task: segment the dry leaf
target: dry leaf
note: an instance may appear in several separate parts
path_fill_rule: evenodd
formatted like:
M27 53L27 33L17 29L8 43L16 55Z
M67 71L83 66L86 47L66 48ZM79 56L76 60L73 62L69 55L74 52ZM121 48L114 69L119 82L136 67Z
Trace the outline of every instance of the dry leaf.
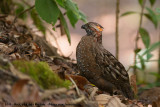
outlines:
M98 103L99 107L128 107L122 103L121 102L119 98L115 96L110 96L105 94L101 94L97 96L95 96L96 100Z
M68 78L71 77L75 82L79 89L84 90L84 86L89 83L86 78L82 77L83 76L71 75L65 75L65 77L67 80L71 80Z
M40 55L41 51L41 49L34 41L32 47L32 48L34 52L32 54L36 55Z
M19 80L13 85L11 93L12 96L15 101L20 103L25 102L33 102L33 101L35 102L39 100L39 97L38 90L34 85L30 85L29 82L29 80L27 79L22 79L20 80Z
M20 92L21 92L25 84L26 85L27 84L29 80L27 79L22 79L24 80L19 80L13 85L12 90L12 95L15 96Z

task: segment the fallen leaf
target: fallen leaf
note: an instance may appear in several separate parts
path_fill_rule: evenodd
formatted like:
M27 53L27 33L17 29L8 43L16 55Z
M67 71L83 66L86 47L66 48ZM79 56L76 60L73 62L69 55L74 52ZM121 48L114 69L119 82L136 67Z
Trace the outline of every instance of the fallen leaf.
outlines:
M22 80L18 80L13 86L12 89L11 94L14 100L19 103L26 102L34 102L39 101L39 97L38 90L36 87L37 86L31 85L29 84L29 80L27 79L20 79Z
M40 56L41 50L41 49L34 41L32 44L32 48L33 52L32 55L36 55Z
M11 94L12 96L15 100L20 99L22 99L19 97L21 97L20 93L22 92L23 88L28 82L30 80L26 79L21 79L23 80L19 80L13 85Z
M112 96L104 94L99 94L101 95L95 96L95 98L98 103L99 107L127 107L125 104L121 103L120 99L118 97L114 96Z
M71 77L75 82L79 89L84 90L84 86L89 83L86 78L82 77L83 76L73 75L65 75L65 77L67 80L71 80L68 78Z

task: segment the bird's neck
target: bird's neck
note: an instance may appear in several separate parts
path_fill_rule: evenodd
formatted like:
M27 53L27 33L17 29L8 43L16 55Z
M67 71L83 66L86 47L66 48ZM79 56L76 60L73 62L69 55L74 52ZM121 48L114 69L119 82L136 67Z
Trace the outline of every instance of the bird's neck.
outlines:
M87 36L91 36L92 35L95 39L96 37L96 41L100 44L102 44L102 32L96 32L92 33L94 32L91 32L87 33Z
M102 35L98 37L97 38L97 42L100 44L102 44Z
M101 44L102 44L102 32L95 32L95 34L94 34L96 38L98 43Z

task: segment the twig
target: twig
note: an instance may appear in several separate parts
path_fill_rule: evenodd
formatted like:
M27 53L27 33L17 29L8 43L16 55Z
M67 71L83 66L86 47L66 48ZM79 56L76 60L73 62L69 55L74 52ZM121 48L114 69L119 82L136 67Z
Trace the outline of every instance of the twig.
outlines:
M140 18L138 30L136 35L135 44L135 51L138 49L138 45L139 35L139 29L141 28L142 24L144 11L146 0L144 0L142 5L141 10ZM137 74L136 69L137 71L136 62L137 64L136 57L137 53L135 52L134 57L134 64L135 66L133 70L134 74L138 77ZM138 80L138 78L136 79Z
M73 84L74 84L78 95L80 96L80 92L76 84L73 79L69 76L69 78Z
M128 67L127 71L128 73L130 69L134 67L133 66L129 66L129 69Z
M67 13L68 12L64 12L63 15L66 15ZM58 20L60 20L60 17L58 17Z
M2 69L0 69L0 75L4 77L5 77L5 75L10 77L14 79L14 80L18 80L19 78L12 73L4 70Z
M83 101L84 99L85 101L85 96L83 94L80 98L73 100L70 101L69 104L77 104Z
M94 87L92 92L91 93L89 97L89 99L93 98L96 93L96 91L99 89L96 87Z
M35 7L35 5L32 6L18 14L19 15L16 15L13 21L12 25L14 25L14 24L19 16L20 16L26 12L29 11Z
M160 76L160 61L158 61L158 73ZM159 42L160 40L160 23L159 25ZM159 56L158 56L160 60L160 46L159 48L159 54L158 52ZM160 82L160 78L158 78L159 83Z
M120 0L117 0L116 7L116 33L115 31L116 35L115 39L116 45L116 58L119 59L119 31L118 33L119 27L118 28L119 24L119 12L120 12L119 8Z

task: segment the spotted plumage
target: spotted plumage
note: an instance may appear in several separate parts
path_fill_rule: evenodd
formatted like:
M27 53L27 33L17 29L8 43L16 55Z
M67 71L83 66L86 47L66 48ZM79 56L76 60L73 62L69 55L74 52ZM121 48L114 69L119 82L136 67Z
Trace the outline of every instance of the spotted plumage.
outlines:
M77 64L80 70L81 75L87 78L91 83L95 85L100 89L108 92L111 94L113 94L115 90L119 90L124 96L130 99L132 99L134 98L134 94L131 88L129 81L129 77L127 72L122 64L108 51L103 47L102 42L102 35L103 27L100 25L94 22L90 22L82 26L82 28L86 30L87 34L86 36L82 37L82 38L78 45L76 50Z

